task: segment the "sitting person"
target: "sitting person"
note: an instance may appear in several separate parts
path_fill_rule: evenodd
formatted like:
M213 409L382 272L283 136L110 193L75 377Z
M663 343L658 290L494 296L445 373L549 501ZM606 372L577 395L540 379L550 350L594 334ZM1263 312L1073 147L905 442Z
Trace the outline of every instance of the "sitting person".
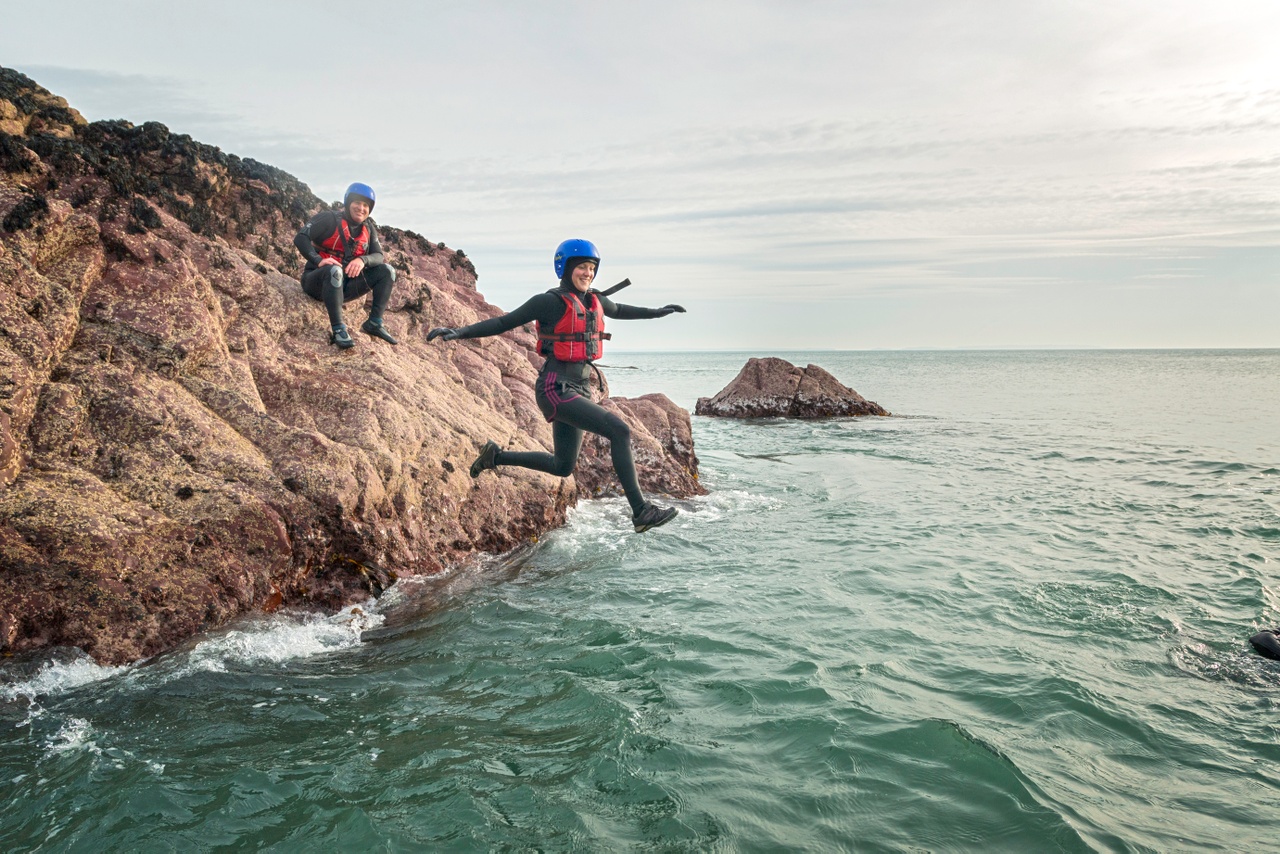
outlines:
M634 530L639 533L665 524L677 515L676 508L664 508L646 501L639 486L631 448L631 431L623 420L591 400L589 386L592 363L602 354L603 342L612 336L604 331L604 318L651 319L686 310L675 304L653 309L614 303L606 294L591 288L600 260L596 247L587 240L565 240L554 255L554 268L561 281L558 288L536 295L510 313L459 328L434 328L428 334L428 342L438 337L447 341L496 335L534 321L537 325L540 354L547 358L535 383L535 399L545 419L553 424L554 453L503 451L494 441L487 441L469 470L472 478L498 466L520 466L565 478L574 471L585 430L609 439L612 463L632 511Z
M361 326L363 332L393 344L398 342L383 325L383 314L388 303L396 276L393 268L387 264L377 236L376 224L369 218L376 200L374 192L367 184L352 183L345 192L343 212L323 211L314 216L296 235L294 244L307 261L301 275L301 287L311 297L325 304L331 325L330 342L342 349L353 347L355 343L348 333L343 317L343 304L372 292L373 298L368 318Z

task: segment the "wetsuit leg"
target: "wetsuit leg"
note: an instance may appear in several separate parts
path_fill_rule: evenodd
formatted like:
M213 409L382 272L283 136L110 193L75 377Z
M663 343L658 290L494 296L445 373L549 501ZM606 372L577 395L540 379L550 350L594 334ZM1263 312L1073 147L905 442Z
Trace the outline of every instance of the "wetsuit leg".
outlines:
M494 461L496 465L516 466L544 472L557 477L566 477L573 473L580 450L584 431L569 424L558 421L552 424L554 454L539 452L498 451Z
M499 465L514 465L537 469L558 476L567 476L574 468L581 445L582 431L588 431L606 437L610 443L612 464L633 512L638 513L646 505L639 485L632 453L630 427L620 418L582 395L562 402L557 405L553 430L556 452L554 456L544 453L500 452L494 460Z
M341 268L336 265L328 265L303 272L301 282L303 290L312 298L324 302L329 316L331 326L335 328L343 324L344 281L345 277Z
M394 268L386 264L382 264L367 269L363 274L372 292L373 297L368 319L380 324L391 295L396 276Z

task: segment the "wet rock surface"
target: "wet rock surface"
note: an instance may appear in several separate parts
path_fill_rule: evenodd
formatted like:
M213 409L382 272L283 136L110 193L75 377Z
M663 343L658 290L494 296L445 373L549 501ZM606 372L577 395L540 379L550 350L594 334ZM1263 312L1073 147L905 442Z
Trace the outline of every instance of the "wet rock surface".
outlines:
M293 177L271 166L229 155L154 123L86 122L75 110L19 73L0 67L0 653L78 646L105 664L150 656L247 611L302 605L332 609L380 592L399 575L436 572L479 551L506 551L557 525L577 499L617 490L606 449L587 443L577 477L562 480L514 468L473 481L466 470L485 438L519 450L551 449L551 433L534 404L532 387L538 364L532 330L448 345L424 340L430 327L463 325L501 313L476 291L476 269L465 255L413 232L380 225L379 233L398 278L385 323L401 343L394 347L356 331L357 347L341 352L328 343L325 309L300 291L293 235L324 203ZM659 394L609 402L633 425L642 486L678 496L699 493L688 414ZM346 304L348 326L357 330L366 308L358 301Z
M802 369L780 357L750 358L735 379L713 397L698 399L695 409L697 415L738 418L779 417L805 419L865 416L869 415L888 416L889 412L840 382L826 370L811 364Z

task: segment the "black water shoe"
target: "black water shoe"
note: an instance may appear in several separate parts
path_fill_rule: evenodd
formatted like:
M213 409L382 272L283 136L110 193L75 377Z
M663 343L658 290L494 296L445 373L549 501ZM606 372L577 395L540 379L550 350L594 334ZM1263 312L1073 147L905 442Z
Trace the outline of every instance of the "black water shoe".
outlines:
M674 507L664 508L657 505L647 503L639 512L633 515L634 531L640 533L664 525L678 514L678 510Z
M332 328L330 338L331 343L342 349L348 349L354 346L355 342L350 336L345 325Z
M372 319L368 319L362 325L361 330L370 335L381 339L393 345L398 344L398 342L383 325L381 321L376 321Z
M478 477L482 471L496 468L496 456L500 449L496 443L490 440L486 442L481 449L477 458L472 464L470 468L470 475L473 479Z

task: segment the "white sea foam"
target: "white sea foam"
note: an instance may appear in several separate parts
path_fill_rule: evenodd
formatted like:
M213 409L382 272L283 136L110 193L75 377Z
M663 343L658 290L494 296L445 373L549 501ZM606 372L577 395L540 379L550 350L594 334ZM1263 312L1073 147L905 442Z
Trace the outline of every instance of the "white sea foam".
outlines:
M333 615L301 614L280 614L257 618L200 642L187 654L190 670L223 671L230 664L276 664L357 646L360 642L362 632L382 624L384 616L374 609L375 603L350 606Z
M360 643L362 633L381 624L384 618L374 601L350 606L333 615L287 613L255 618L239 623L233 628L198 641L189 651L169 657L160 668L98 665L86 656L67 662L52 662L44 666L31 678L0 685L0 701L13 701L24 698L32 702L31 717L41 714L36 697L60 695L79 687L117 677L124 677L126 684L154 685L157 681L166 682L196 672L223 672L238 664L278 664L356 646Z
M690 503L695 505L695 512L708 514L708 520L717 520L724 515L746 512L761 511L776 507L783 506L785 502L778 498L740 489L723 489L692 499Z
M564 527L548 533L543 539L546 547L579 556L584 550L616 552L635 543L630 510L626 502L618 498L583 500L569 510ZM681 531L716 523L727 517L746 512L761 512L783 504L777 498L739 489L726 489L687 499L673 500L657 496L657 503L675 505L681 513L662 529L668 535L677 535Z
M52 753L63 753L81 750L85 750L95 753L101 753L93 738L94 730L89 721L78 717L71 717L66 720L57 732L46 743L46 748Z
M619 499L599 499L582 501L568 511L564 527L547 534L543 539L549 546L575 553L585 547L599 548L612 552L622 547L625 535L631 532L631 521L628 505Z
M31 699L43 695L60 694L78 687L110 678L125 671L127 667L101 666L86 656L69 662L52 662L44 666L30 679L0 686L0 700L11 701L21 698Z

